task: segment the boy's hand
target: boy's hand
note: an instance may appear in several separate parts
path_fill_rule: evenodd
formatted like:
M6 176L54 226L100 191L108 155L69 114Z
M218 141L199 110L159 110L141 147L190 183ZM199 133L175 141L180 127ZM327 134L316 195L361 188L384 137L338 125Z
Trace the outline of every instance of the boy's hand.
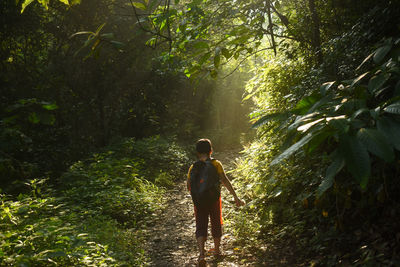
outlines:
M246 205L245 204L245 202L236 197L235 200L236 206L238 207Z

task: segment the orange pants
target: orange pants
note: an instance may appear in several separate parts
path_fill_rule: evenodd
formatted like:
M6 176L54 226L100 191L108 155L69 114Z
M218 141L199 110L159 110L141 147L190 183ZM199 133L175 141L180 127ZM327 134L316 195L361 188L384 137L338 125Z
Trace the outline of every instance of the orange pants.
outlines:
M201 237L207 237L208 222L208 218L210 217L211 225L211 231L213 238L220 238L222 235L222 227L223 223L222 216L222 202L221 197L216 202L209 207L202 208L194 207L195 211L196 225L196 238Z

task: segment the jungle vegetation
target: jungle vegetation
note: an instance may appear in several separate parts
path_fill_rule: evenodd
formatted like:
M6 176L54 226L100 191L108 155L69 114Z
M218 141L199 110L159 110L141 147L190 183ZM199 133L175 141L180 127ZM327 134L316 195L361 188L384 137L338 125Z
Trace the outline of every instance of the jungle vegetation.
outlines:
M144 265L147 259L136 231L146 226L146 219L162 206L162 194L182 178L193 157L192 145L197 138L206 136L213 140L215 150L243 149L233 172L234 184L248 205L231 213L228 221L238 244L256 255L261 266L275 258L277 266L400 266L400 213L399 182L400 164L400 3L396 0L132 0L5 0L0 3L1 24L0 29L0 169L1 219L0 264L26 266L47 265Z

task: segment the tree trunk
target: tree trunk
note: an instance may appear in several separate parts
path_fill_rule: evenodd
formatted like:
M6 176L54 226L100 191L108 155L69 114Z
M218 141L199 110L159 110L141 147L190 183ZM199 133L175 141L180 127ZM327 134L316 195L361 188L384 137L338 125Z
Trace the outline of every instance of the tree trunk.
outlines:
M275 57L277 53L276 46L276 45L273 32L273 26L271 12L271 5L270 0L267 0L266 3L266 8L268 19L269 26L268 24L268 26L271 38L271 41L274 52Z
M311 44L316 56L316 62L320 65L323 61L323 55L321 49L320 27L320 22L317 11L315 5L315 0L310 0L308 1L309 5L309 8L311 13L312 25L312 37Z

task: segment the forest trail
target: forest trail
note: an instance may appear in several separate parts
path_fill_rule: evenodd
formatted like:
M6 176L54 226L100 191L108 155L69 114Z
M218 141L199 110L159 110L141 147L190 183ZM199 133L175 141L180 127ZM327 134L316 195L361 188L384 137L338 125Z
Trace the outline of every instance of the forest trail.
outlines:
M175 187L166 192L165 209L157 213L144 235L146 242L146 249L150 259L149 266L164 266L168 267L177 266L197 266L197 262L198 252L194 236L195 228L195 224L192 200L186 188L186 180L182 177ZM227 229L224 230L221 247L222 247L223 255L217 258L211 256L207 256L207 260L208 266L255 266L255 259L250 255L248 255L238 247L234 247L234 240ZM221 161L226 172L234 168L234 160L238 155L238 151L227 151L212 154L215 158ZM223 218L234 206L226 201L223 203ZM210 234L206 244L206 250L213 248L212 240ZM223 188L222 197L229 200L232 198L229 194L226 189Z

